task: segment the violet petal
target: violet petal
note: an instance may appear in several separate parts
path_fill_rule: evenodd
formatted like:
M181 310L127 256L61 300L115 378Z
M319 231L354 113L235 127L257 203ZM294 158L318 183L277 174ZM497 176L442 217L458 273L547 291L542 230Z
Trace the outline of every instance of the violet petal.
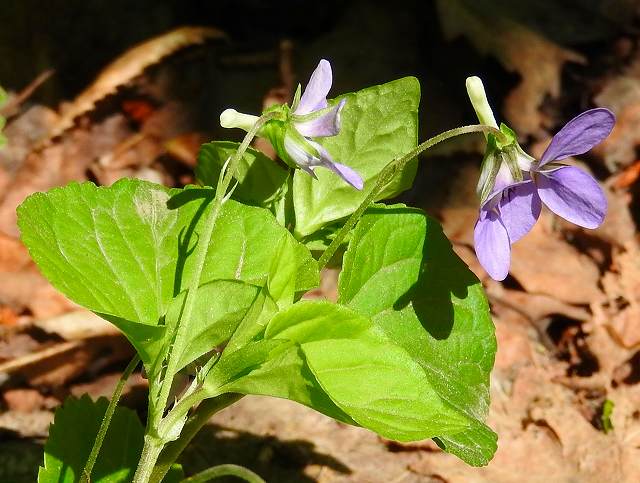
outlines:
M295 122L295 127L303 136L310 137L319 137L334 136L338 134L340 130L340 117L341 111L347 100L343 99L328 112L320 117L312 120L301 122Z
M524 236L532 229L540 215L542 205L533 182L529 181L507 189L503 194L500 203L500 216L509 236L510 243L514 243Z
M320 165L331 170L337 174L346 182L353 187L359 190L363 189L364 183L360 175L351 168L343 164L334 161L329 152L320 144L313 141L308 142L317 150L320 155Z
M313 156L300 146L298 142L292 137L285 135L284 140L284 148L286 152L297 165L304 168L305 167L314 166L319 164L320 160L319 158Z
M326 97L332 85L332 72L330 63L326 59L321 59L318 65L312 74L309 81L304 90L294 114L303 115L327 107Z
M349 167L343 164L335 162L332 162L330 166L326 166L340 176L346 182L353 187L359 190L363 190L364 183L362 179L359 174Z
M474 229L474 244L477 257L483 267L494 280L504 280L508 274L510 263L510 257L511 251L509 238L507 231L498 214L494 211L480 210L480 214Z
M602 224L607 210L607 200L605 195L597 181L587 173L573 166L565 166L552 171L540 172L536 178L536 183L539 195L545 205L556 214L577 225L587 228L596 228Z
M605 139L611 131L615 123L615 117L613 113L607 109L603 108L596 108L584 112L569 121L553 138L550 144L542 156L539 167L543 166L549 162L556 160L561 160L570 156L579 155L585 153Z

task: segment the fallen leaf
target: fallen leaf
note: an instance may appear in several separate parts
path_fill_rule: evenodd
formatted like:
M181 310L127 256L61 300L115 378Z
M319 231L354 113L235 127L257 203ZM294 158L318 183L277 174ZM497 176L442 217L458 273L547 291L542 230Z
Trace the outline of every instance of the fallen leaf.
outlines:
M121 336L105 336L95 338L58 343L45 349L0 364L0 373L18 375L31 386L37 387L42 386L58 388L82 374L94 373L105 367L132 358L133 351L129 343Z
M185 133L170 139L163 145L169 155L186 165L192 168L196 166L197 162L197 155L202 144L206 142L206 138L201 133Z
M557 45L531 30L501 14L494 9L486 10L474 7L472 3L456 0L438 0L437 4L440 20L446 37L450 39L464 35L480 53L493 55L507 71L520 73L521 81L506 97L504 107L505 115L511 127L522 136L543 134L549 123L539 109L547 96L554 98L560 94L562 68L566 62L587 63L582 55Z
M86 393L94 400L100 397L105 397L110 399L116 386L120 379L122 373L110 373L99 377L89 382L73 385L70 389L71 394L79 398ZM144 378L140 372L135 372L129 378L123 387L122 396L125 397L130 394L133 390L139 389L143 391L148 388L148 381ZM143 399L140 405L145 405L147 401Z
M15 161L18 166L8 191L1 200L0 209L0 231L15 237L19 235L16 223L16 207L30 194L37 191L45 191L53 187L63 185L73 180L81 181L86 179L87 169L94 160L113 150L130 133L127 119L121 115L113 115L100 124L93 125L89 130L78 129L60 143L29 154L23 152L25 159ZM23 138L29 139L28 133L22 133Z
M510 273L524 288L528 293L548 295L564 302L572 304L590 304L602 296L598 286L600 276L598 268L591 258L581 253L575 248L561 238L551 228L554 219L548 212L544 211L540 219L528 235L517 242L512 246L512 257Z
M605 274L602 279L602 284L606 298L601 305L602 314L605 314L615 339L624 347L629 348L640 346L640 248L637 243L629 243L624 251L618 250L614 251L612 269Z
M0 326L14 326L18 324L19 317L15 310L10 307L4 305L0 305Z
M45 410L39 410L27 413L16 411L9 411L0 413L0 430L10 431L23 438L46 438L48 434L49 425L53 422L53 412Z
M90 311L82 309L69 312L56 317L34 321L33 325L43 330L48 333L55 334L68 341L81 340L100 336L121 334L120 332L114 325Z
M635 160L631 165L627 167L616 175L613 182L613 186L618 189L628 188L637 182L638 178L640 178L640 160Z
M45 399L37 390L29 388L17 388L5 390L2 396L8 410L26 413L41 409L44 405Z
M32 264L32 262L26 247L16 238L12 237L0 232L0 271L19 271Z
M591 317L591 313L587 309L566 303L552 295L544 294L529 293L518 290L505 289L503 284L487 284L487 293L491 300L507 305L508 307L526 317L528 321L534 323L546 317L553 315L563 315L574 320L587 320Z
M98 101L111 94L115 93L117 89L137 77L148 67L158 62L163 58L185 47L203 43L209 39L226 37L224 33L217 29L205 27L182 27L146 41L130 49L119 57L104 69L90 86L82 92L62 114L58 121L53 125L48 134L40 143L41 145L61 134L72 126L76 118L92 110Z
M630 210L631 194L625 190L613 190L605 186L604 190L607 197L608 207L607 214L602 225L597 229L589 232L613 246L621 248L630 243L636 241L636 226Z
M42 275L34 269L15 272L0 272L0 302L12 308L15 312L19 313L26 309L30 311L32 316L37 319L53 317L66 312L77 306L52 287Z
M594 99L596 106L606 107L612 110L616 116L616 123L612 132L595 150L603 157L605 164L610 172L616 172L620 166L627 166L636 160L636 149L640 144L640 57L637 57L630 65L626 67L621 75L617 75L607 80L600 92Z
M145 100L141 99L130 99L122 101L122 108L125 113L136 122L141 123L145 121L152 114L154 110L154 106L149 102Z

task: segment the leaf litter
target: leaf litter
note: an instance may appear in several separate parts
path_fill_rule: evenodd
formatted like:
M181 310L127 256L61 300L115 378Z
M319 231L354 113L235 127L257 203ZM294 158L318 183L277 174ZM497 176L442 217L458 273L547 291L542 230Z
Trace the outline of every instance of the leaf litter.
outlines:
M530 236L515 244L511 277L501 284L484 275L472 251L472 231L477 212L474 188L477 177L477 155L471 163L458 163L457 181L438 202L421 199L440 219L458 254L484 282L492 307L498 341L489 423L499 434L499 448L494 460L485 468L470 468L428 442L416 445L393 444L361 429L346 426L286 401L251 397L219 414L185 453L185 468L195 471L216 462L246 464L275 481L531 482L634 482L640 469L640 250L633 207L637 202L637 108L640 102L640 63L634 59L622 73L608 73L599 92L591 92L593 104L611 107L618 115L617 132L588 160L594 169L600 163L608 169L603 180L611 208L604 226L593 232L576 230L546 212ZM0 274L0 304L0 382L3 394L0 427L14 437L45 438L53 408L69 394L108 395L117 380L118 370L132 354L123 338L54 291L36 270L16 236L14 208L30 193L88 177L106 185L122 176L147 176L171 185L184 184L198 144L192 139L206 139L206 133L189 131L182 104L164 100L92 118L95 105L145 73L145 69L181 47L224 35L216 31L195 29L174 34L174 40L144 53L138 46L113 63L61 115L43 106L18 106L5 131L12 141L0 154ZM505 37L487 29L486 21L457 1L438 3L447 36L458 35L463 17L476 26L465 30L470 42L482 53L496 56L506 70L519 72L523 79L504 100L506 119L521 132L545 140L548 130L560 122L544 113L542 107L562 95L562 66L586 61L582 55L558 45L514 21L501 18L495 26ZM335 299L337 270L325 270L321 287L307 296ZM284 86L264 96L290 96L291 58L287 52ZM143 377L135 375L124 393L132 395L146 386ZM177 169L165 157L174 150L185 169Z

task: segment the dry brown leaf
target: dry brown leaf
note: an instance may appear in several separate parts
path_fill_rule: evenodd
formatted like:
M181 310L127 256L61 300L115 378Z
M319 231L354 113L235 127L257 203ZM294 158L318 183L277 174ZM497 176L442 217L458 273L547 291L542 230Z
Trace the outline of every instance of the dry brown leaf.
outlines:
M16 411L9 411L0 413L0 430L5 430L13 432L24 438L42 438L47 437L50 424L53 422L54 415L52 411L40 410L27 413Z
M28 308L36 319L53 317L66 312L76 306L49 284L40 273L33 270L24 270L16 272L0 272L0 302L9 306L19 313Z
M548 295L564 302L572 304L589 304L599 299L601 295L598 285L600 276L598 268L591 258L581 253L568 243L560 238L551 228L554 219L546 210L530 233L512 246L512 259L510 272L524 288L528 293Z
M638 385L612 389L607 387L606 397L614 401L613 432L606 434L596 429L585 416L578 393L566 385L554 382L562 377L566 369L564 364L553 361L550 354L538 345L516 313L505 309L496 318L498 349L496 369L492 376L492 403L488 424L499 433L498 450L494 458L486 468L470 468L452 456L444 453L424 453L419 461L411 464L411 469L421 475L440 475L449 483L510 483L519 482L546 483L550 482L623 483L636 481L640 457L638 446L640 424L633 415L637 408ZM599 336L606 337L606 331L600 331ZM610 351L611 347L602 349Z
M553 296L544 294L533 294L517 290L505 289L502 284L495 283L486 285L487 294L492 301L498 302L509 307L515 311L526 317L529 322L535 322L551 315L562 315L575 320L588 320L591 316L590 312L584 308L575 306L564 302Z
M169 155L175 159L192 168L196 166L197 162L197 155L201 145L207 141L205 137L200 133L192 132L190 133L185 133L169 139L164 145L164 147Z
M528 320L516 311L512 310L502 310L494 308L495 315L494 320L498 345L498 349L496 355L494 370L501 371L507 379L509 374L521 366L532 364L534 360L533 349L534 345L531 339L536 335Z
M635 243L629 243L624 251L614 251L612 269L603 276L602 285L607 299L599 306L602 319L607 321L607 325L610 327L615 338L623 347L630 348L640 346L640 247Z
M120 332L114 325L90 311L82 309L69 312L56 317L35 321L34 325L48 333L55 334L68 341L81 340L93 337L119 334Z
M32 150L35 143L47 133L55 123L58 117L56 112L44 106L35 105L26 111L18 116L10 120L3 132L6 137L11 140L0 151L0 164L10 176L20 167L27 156Z
M123 115L113 115L100 124L95 124L88 130L76 130L60 143L29 154L25 153L26 159L18 161L19 168L16 172L11 184L11 189L4 193L0 207L0 231L18 237L16 222L16 207L30 194L37 191L45 191L53 187L63 185L73 180L80 181L85 180L88 166L96 159L113 150L121 141L130 135L128 122ZM21 136L28 137L28 132L21 132Z
M640 160L635 160L632 164L616 175L613 181L613 186L618 189L623 189L628 188L637 182L640 177Z
M83 340L63 342L0 364L0 373L9 374L17 374L31 386L38 386L59 387L81 374L90 373L114 363L129 359L134 354L130 345L122 336L106 336Z
M601 154L608 169L612 172L618 171L619 166L627 166L636 160L636 149L640 144L640 56L630 64L621 75L613 77L607 81L601 91L594 99L597 106L610 108L616 116L616 124L611 134L595 149L597 153Z
M44 406L45 400L44 396L37 390L29 388L16 388L4 391L2 395L4 402L8 410L26 413L41 409Z
M613 246L622 248L630 243L634 243L636 239L636 226L629 208L631 201L631 194L625 190L614 190L607 188L604 190L607 197L608 205L607 214L603 223L596 231L589 232Z
M89 382L73 385L70 390L71 394L77 397L87 394L93 399L104 397L110 399L116 386L122 375L121 373L109 373ZM139 388L143 390L147 388L148 382L140 372L135 372L127 379L121 395L126 396L134 389ZM142 400L142 405L146 404L146 400Z
M46 138L42 140L41 144L60 135L72 126L76 118L92 110L97 102L109 95L115 93L117 89L137 77L148 67L158 62L165 57L185 47L202 43L209 39L226 37L224 33L217 29L205 27L182 27L146 41L130 49L105 68L90 86L80 94L62 114L58 121L53 125Z
M28 251L25 246L16 238L0 233L0 272L18 271L32 264Z
M562 67L567 62L585 63L586 59L576 52L562 48L534 32L495 11L482 12L478 9L471 10L458 0L437 0L439 15L446 37L453 38L464 34L480 53L493 55L508 71L520 73L521 82L506 98L504 108L505 115L511 126L521 135L540 135L549 123L538 109L547 96L557 97L560 92Z

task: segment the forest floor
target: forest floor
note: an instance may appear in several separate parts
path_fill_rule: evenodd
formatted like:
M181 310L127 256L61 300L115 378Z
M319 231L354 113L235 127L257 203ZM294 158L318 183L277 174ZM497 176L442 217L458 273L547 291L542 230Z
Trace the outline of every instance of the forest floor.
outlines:
M441 12L445 37L454 44L462 32L468 44L495 59L489 66L518 74L520 78L501 99L505 121L522 135L531 154L540 155L555 132L576 113L574 107L603 106L615 111L618 121L611 137L585 157L570 161L592 172L603 185L610 205L604 226L594 231L579 229L544 211L533 232L513 246L511 274L504 282L493 282L481 269L473 253L472 235L477 212L475 190L481 153L478 139L449 143L422 160L415 187L401 200L422 207L440 220L457 253L485 284L496 329L498 351L491 381L492 402L488 423L499 435L499 451L486 468L472 468L428 442L404 445L388 441L362 429L346 426L289 401L249 396L217 415L187 450L182 461L188 474L218 463L242 463L272 482L573 482L632 482L640 472L640 244L636 227L640 219L640 52L639 39L628 34L602 44L592 56L565 48L514 22L497 23L499 41L488 43L489 33L462 12ZM292 42L282 42L280 49L255 56L222 54L218 59L205 51L224 34L209 28L182 30L179 47L162 40L110 66L73 101L64 102L57 109L29 100L49 73L10 95L0 112L9 120L4 132L10 143L0 152L0 483L33 482L53 413L68 395L109 396L134 351L114 327L62 297L40 274L19 239L15 209L27 195L74 181L88 180L107 185L124 176L134 176L174 187L192 183L198 147L217 133L197 121L207 114L206 125L217 117L220 98L203 105L202 88L192 92L204 68L210 78L229 67L244 66L225 86L238 82L238 92L246 88L252 65L268 72L273 86L252 96L264 105L289 100L298 74ZM143 412L146 402L146 380L137 372L128 381L122 403ZM335 299L337 271L325 270L321 287L307 296ZM438 85L437 78L427 77L424 86ZM571 71L570 64L589 66Z

